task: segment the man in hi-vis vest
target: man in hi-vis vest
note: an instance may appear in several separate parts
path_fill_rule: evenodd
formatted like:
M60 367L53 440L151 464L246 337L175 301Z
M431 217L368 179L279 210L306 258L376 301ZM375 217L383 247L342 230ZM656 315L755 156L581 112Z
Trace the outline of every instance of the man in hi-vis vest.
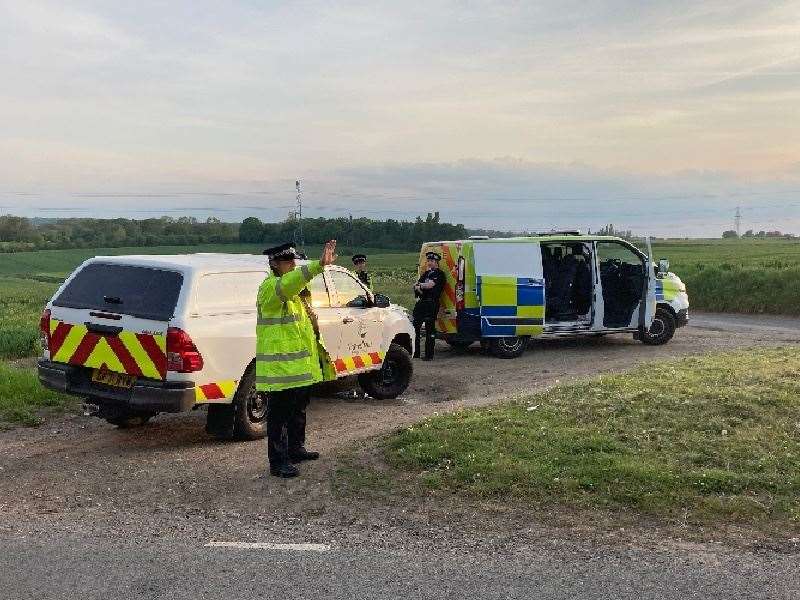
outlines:
M325 379L335 378L335 374L331 371L327 354L321 345L315 324L315 315L308 304L306 288L313 277L323 272L324 266L332 264L335 260L336 240L326 242L320 261L312 261L297 268L295 260L302 257L290 243L264 250L269 259L271 273L260 286L257 301L258 313L257 330L256 385L257 393L266 394L268 454L271 475L285 478L297 476L300 471L291 463L317 459L320 453L308 451L305 447L306 409L310 400L311 386Z

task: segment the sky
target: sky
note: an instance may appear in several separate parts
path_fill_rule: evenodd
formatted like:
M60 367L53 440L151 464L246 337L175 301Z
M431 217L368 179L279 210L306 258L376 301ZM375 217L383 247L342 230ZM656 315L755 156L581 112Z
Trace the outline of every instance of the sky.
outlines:
M733 227L734 212L741 207L742 229L800 231L800 1L687 1L421 2L151 2L0 0L0 212L36 216L96 216L211 215L234 221L253 214L265 220L283 219L294 206L296 178L302 181L304 215L409 219L437 209L443 220L496 229L595 228L607 223L653 235L716 236Z

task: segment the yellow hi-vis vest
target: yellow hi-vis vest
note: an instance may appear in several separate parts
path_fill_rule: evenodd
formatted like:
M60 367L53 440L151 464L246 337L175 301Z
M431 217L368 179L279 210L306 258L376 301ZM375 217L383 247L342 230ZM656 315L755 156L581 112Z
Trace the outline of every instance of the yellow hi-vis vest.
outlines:
M257 336L256 361L256 390L261 391L276 391L315 384L323 380L336 379L335 370L326 351L318 341L310 318L299 295L315 275L322 273L323 268L319 261L313 261L279 277L271 273L261 284L257 299L258 317L256 331Z

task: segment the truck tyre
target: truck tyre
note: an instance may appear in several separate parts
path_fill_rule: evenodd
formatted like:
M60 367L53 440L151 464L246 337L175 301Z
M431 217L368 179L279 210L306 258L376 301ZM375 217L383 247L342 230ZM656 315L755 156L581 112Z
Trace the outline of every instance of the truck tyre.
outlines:
M517 358L523 354L527 346L529 337L523 336L514 336L512 337L490 338L489 343L489 350L495 357L506 359Z
M410 383L413 372L413 364L412 359L408 351L398 344L392 343L383 361L383 368L358 375L359 386L371 397L381 400L396 398L405 391Z
M233 399L234 415L234 438L242 440L257 440L266 436L267 403L263 393L257 395L255 387L255 364L253 363L246 370L238 387Z
M657 308L653 323L648 331L639 331L639 338L645 345L661 345L666 343L673 337L676 327L675 319L669 311L663 308Z

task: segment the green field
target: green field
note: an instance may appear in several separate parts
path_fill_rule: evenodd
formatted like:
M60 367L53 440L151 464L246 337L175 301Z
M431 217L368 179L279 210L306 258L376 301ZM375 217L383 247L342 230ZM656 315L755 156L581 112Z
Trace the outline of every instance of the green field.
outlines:
M653 252L656 258L670 258L671 270L678 274L687 286L691 305L693 309L724 312L761 313L800 315L800 240L701 240L658 242L653 245Z
M21 424L31 426L38 425L43 421L38 413L41 409L62 410L75 406L79 403L79 399L49 390L39 384L34 368L23 366L15 366L0 360L0 429L12 424Z
M777 521L797 529L800 519L800 440L797 434L800 419L800 357L795 347L723 353L644 366L626 374L604 376L578 383L558 386L524 400L487 409L466 410L435 417L391 435L383 444L387 459L394 468L411 472L422 489L443 490L522 503L622 510L703 521L721 518L752 522ZM384 482L398 479L385 475Z

